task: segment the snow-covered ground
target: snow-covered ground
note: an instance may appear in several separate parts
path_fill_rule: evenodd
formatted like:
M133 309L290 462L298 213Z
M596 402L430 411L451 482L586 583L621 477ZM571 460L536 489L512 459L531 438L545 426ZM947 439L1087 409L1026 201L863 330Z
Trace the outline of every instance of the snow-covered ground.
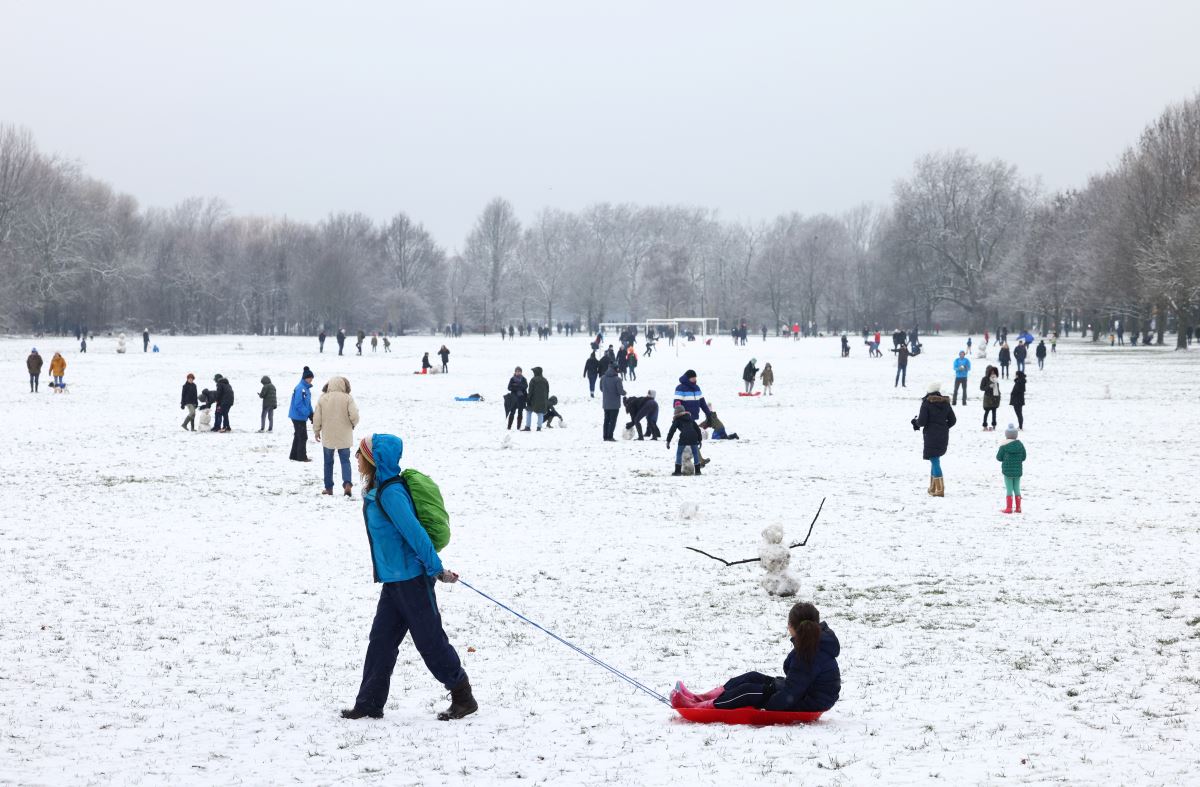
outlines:
M0 782L21 784L370 783L728 784L1083 783L1174 784L1194 782L1200 763L1200 558L1198 354L1063 341L1043 372L1029 365L1024 516L1002 516L1003 484L994 454L1002 434L979 431L978 365L945 461L946 498L927 497L928 467L909 421L929 380L946 380L962 337L927 337L904 390L892 388L893 358L869 359L859 340L842 360L836 339L696 343L643 358L632 393L655 388L666 410L679 374L689 366L739 442L705 445L712 463L701 478L671 478L672 458L661 442L600 442L601 412L580 378L588 339L452 340L451 375L414 376L422 351L437 351L441 338L398 338L391 354L318 355L313 338L159 338L160 354L116 354L113 339L97 338L83 356L70 339L0 339L1 405L9 438L0 469ZM683 547L693 545L730 559L755 556L762 528L776 522L798 540L823 496L829 498L808 547L795 550L793 569L842 642L843 698L817 725L782 728L705 726L682 722L670 711L464 587L438 586L446 627L473 681L482 710L460 723L433 720L445 697L406 642L384 720L349 722L337 716L354 698L376 596L359 502L319 496L321 464L290 463L286 400L305 363L323 380L346 374L364 418L357 434L388 430L405 438L407 462L440 482L454 520L444 561L475 585L665 694L677 678L704 689L748 668L779 672L786 650L785 616L791 602L764 594L755 564L726 568ZM513 365L544 366L567 428L507 437L499 397ZM231 435L181 431L178 392L188 370L204 385L218 371L231 379L237 395ZM23 363L31 345L68 356L69 395L28 394ZM776 396L739 400L741 369L750 356L775 366ZM266 373L278 384L281 402L274 434L258 434L258 379ZM486 404L457 403L452 397L477 392Z

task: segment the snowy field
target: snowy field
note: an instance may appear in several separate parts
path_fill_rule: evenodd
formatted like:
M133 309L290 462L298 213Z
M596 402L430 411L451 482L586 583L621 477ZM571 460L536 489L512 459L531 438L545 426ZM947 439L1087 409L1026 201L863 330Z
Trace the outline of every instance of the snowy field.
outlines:
M441 338L398 338L391 353L339 358L310 338L159 338L162 353L117 355L114 340L98 337L83 356L72 340L0 339L1 402L12 444L0 457L6 483L0 503L0 782L8 784L482 784L795 784L1194 784L1200 763L1200 548L1199 353L1061 342L1042 373L1029 364L1024 516L1002 517L1003 484L994 454L1003 434L980 432L979 361L945 460L946 498L930 499L920 437L908 424L930 379L948 382L961 337L925 338L926 353L911 360L908 389L893 389L893 358L869 359L859 339L841 360L836 339L697 343L644 358L630 393L655 388L665 408L679 376L689 366L739 442L705 445L712 463L701 478L671 478L673 459L661 442L600 442L601 412L581 377L587 338L452 340L451 375L414 376L422 351L437 351ZM779 522L798 541L823 496L829 499L807 547L793 551L803 590L842 639L843 698L818 724L784 729L691 725L465 587L438 586L446 627L474 684L481 712L455 724L433 719L447 701L408 642L403 646L384 720L351 722L337 717L354 699L376 597L357 489L353 501L319 496L321 465L290 463L286 400L306 363L322 383L334 373L348 376L363 417L357 435L389 430L405 438L405 462L440 481L452 514L453 538L442 559L470 582L665 694L677 678L703 689L750 668L778 673L787 650L785 619L791 601L766 596L755 564L726 568L683 547L693 545L730 559L755 556L762 527ZM567 428L505 437L500 395L515 364L544 367ZM177 400L187 371L204 386L221 372L237 391L230 435L184 433ZM70 394L28 393L23 361L32 343L46 357L64 350ZM741 366L752 356L776 369L776 396L739 400ZM281 400L274 434L257 434L259 377L275 381ZM485 404L452 401L478 391Z

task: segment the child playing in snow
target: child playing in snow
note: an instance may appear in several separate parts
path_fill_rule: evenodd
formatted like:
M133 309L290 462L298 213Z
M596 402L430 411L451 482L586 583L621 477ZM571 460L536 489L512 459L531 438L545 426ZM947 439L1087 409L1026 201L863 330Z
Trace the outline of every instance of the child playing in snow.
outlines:
M996 459L1002 463L1002 471L1004 478L1006 490L1006 508L1001 513L1014 513L1014 496L1015 498L1015 513L1021 513L1021 500L1020 480L1022 475L1023 463L1027 457L1026 450L1022 443L1018 438L1018 428L1010 423L1005 431L1006 442L998 449Z
M774 677L757 672L751 672L732 678L723 685L702 694L694 694L678 682L670 697L673 707L730 709L748 707L774 711L826 711L834 705L840 694L840 672L836 659L840 652L840 644L834 632L820 620L819 612L812 603L803 602L793 605L788 617L788 631L793 647L784 662L785 677Z
M552 396L547 400L548 406L545 418L545 424L547 429L552 428L552 422L556 417L560 423L560 428L565 425L561 415L556 409L556 405L558 401L557 396Z
M715 409L711 405L706 419L699 424L702 429L712 429L712 440L720 440L727 439L735 440L739 439L738 433L728 433L722 421L718 419Z

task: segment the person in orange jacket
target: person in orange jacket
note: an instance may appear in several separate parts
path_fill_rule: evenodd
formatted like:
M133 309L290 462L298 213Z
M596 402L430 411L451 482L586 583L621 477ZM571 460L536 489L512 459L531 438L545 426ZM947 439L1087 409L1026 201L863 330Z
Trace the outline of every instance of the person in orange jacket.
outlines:
M56 351L50 363L50 374L52 378L52 386L56 393L60 393L64 388L63 378L67 364L64 357Z

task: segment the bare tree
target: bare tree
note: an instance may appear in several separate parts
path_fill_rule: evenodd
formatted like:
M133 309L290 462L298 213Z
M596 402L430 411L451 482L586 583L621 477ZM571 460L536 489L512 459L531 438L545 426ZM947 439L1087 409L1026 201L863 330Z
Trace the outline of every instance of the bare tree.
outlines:
M508 284L507 277L515 263L517 248L521 238L521 227L508 200L497 197L486 205L467 239L464 257L469 263L477 268L482 275L475 277L478 285L482 286L482 311L481 318L484 325L500 325L505 316L504 287Z

